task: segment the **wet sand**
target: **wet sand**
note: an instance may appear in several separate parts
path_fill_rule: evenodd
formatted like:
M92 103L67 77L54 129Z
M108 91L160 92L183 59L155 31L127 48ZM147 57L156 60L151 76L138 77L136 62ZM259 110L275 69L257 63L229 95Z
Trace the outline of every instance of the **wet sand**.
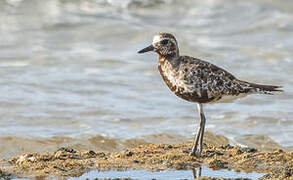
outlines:
M79 151L69 148L61 148L55 152L49 153L31 153L23 154L13 157L8 160L2 160L1 163L0 177L28 177L69 176L77 177L91 170L106 171L140 170L142 169L151 171L168 170L191 170L203 165L215 170L220 169L225 169L246 172L251 172L268 173L261 179L278 179L293 178L293 151L286 152L280 149L264 152L256 149L229 145L215 145L211 143L205 143L202 157L198 158L189 156L189 151L192 147L192 143L183 143L179 144L150 144L140 145L136 147L123 150L119 152L95 151Z

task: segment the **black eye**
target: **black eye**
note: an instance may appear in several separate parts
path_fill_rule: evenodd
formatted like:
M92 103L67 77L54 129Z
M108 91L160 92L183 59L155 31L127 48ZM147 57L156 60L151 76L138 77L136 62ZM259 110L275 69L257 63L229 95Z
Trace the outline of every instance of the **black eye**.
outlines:
M162 40L161 43L162 45L166 45L168 42L168 40L166 39L164 40Z

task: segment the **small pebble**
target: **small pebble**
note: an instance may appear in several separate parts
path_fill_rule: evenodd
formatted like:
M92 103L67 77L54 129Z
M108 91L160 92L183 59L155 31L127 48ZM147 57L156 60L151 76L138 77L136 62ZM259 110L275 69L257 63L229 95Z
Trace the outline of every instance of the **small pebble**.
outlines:
M134 154L132 151L130 151L126 153L126 156L130 157L131 156Z

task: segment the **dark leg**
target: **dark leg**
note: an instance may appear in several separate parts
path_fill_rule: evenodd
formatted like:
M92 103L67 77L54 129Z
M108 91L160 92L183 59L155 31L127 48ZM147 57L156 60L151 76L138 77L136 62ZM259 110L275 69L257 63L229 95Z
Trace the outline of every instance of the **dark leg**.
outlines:
M198 109L200 117L200 123L197 134L195 138L193 147L191 153L189 154L193 156L197 155L195 156L200 156L202 149L203 144L203 140L205 124L206 120L202 109L202 104L198 103Z
M204 112L200 113L201 119L202 133L201 131L200 142L198 152L199 157L202 151L203 145L203 140L205 127L206 119L204 113L202 113Z
M200 125L198 128L198 129L197 133L195 137L194 143L190 154L191 156L195 156L196 154L197 149L198 147L198 143L200 138L201 130L202 132L201 128L202 129Z

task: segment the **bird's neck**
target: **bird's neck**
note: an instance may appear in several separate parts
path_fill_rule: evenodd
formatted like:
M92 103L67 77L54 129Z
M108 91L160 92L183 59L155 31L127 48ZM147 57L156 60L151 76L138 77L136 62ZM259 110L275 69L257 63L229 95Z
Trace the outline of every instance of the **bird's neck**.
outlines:
M159 66L163 66L168 64L172 66L172 68L174 68L178 66L179 62L178 63L179 57L180 56L176 56L164 55L164 56L159 54L158 64Z
M174 53L166 54L168 55L163 55L159 53L158 52L159 57L159 61L162 60L162 61L166 61L166 60L170 62L172 62L174 60L179 58L179 53L175 52Z

